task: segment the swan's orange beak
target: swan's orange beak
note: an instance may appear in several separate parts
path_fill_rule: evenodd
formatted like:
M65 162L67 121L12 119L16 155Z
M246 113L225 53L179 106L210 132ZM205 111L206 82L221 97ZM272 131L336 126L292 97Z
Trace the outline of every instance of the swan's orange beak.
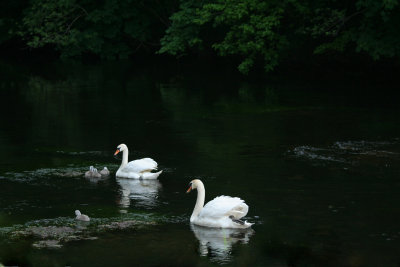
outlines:
M114 154L115 157L120 151L118 148Z
M192 188L192 186L190 186L186 192L187 193L191 192Z

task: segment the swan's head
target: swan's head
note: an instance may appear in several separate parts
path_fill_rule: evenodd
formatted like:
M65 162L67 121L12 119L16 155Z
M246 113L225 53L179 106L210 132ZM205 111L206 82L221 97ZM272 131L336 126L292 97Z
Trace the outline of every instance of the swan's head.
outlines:
M117 149L115 153L114 152L114 156L121 152L125 150L127 150L127 146L125 144L121 144L117 146Z
M75 214L76 216L80 216L81 214L82 213L78 210L75 210Z
M200 181L202 180L196 179L194 180L193 180L189 183L189 187L187 191L185 192L188 193L193 189L196 189L198 186L204 184Z

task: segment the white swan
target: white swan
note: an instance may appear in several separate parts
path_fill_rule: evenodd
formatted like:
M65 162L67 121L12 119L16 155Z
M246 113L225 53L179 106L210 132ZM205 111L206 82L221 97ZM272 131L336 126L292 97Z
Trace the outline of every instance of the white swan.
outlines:
M79 210L75 210L76 220L84 221L88 221L86 222L90 221L90 220L89 216L85 215L86 214L81 214L81 212Z
M120 144L117 149L114 155L116 155L121 152L123 153L122 159L122 163L117 172L116 173L117 177L127 178L144 179L156 179L163 172L161 171L154 173L150 171L157 170L157 162L150 158L145 158L132 161L128 163L128 147L124 144Z
M190 222L194 224L207 227L226 228L248 228L253 224L239 219L246 215L249 207L245 204L243 200L237 197L221 196L215 198L204 206L205 194L205 188L203 183L198 178L190 182L190 186L186 193L189 193L193 189L197 189L198 192L196 204L190 219Z

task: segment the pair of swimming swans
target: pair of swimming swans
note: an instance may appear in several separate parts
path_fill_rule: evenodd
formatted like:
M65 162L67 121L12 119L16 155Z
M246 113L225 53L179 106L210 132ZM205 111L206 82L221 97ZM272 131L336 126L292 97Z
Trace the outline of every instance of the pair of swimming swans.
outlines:
M190 220L191 223L202 226L220 228L248 228L253 224L241 220L248 212L249 207L243 200L237 197L223 196L216 197L205 205L204 206L205 196L205 187L201 180L197 179L191 181L187 194L193 189L198 189L197 200L192 214ZM140 179L157 179L162 172L162 171L153 173L152 171L157 169L158 164L152 158L144 158L128 162L128 147L124 144L120 144L114 154L115 156L122 151L122 163L116 174L117 177Z

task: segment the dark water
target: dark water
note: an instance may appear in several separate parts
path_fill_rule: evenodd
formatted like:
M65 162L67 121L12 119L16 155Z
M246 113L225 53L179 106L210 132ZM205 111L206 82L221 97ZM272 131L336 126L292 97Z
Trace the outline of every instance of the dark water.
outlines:
M270 83L242 82L228 75L189 73L177 74L152 68L141 69L131 65L120 63L97 66L88 66L71 64L22 66L1 63L0 101L0 263L7 265L32 266L211 266L216 265L251 266L399 266L400 262L400 180L400 121L397 97L382 91L386 85L343 81L295 83L283 78ZM206 202L221 194L242 197L250 207L247 220L255 223L250 231L215 230L191 226L189 220L197 193L185 194L189 181L196 178L202 180L206 188ZM120 163L112 154L119 143L126 143L130 149L130 160L143 157L153 157L164 171L157 182L116 179L114 175ZM88 229L91 239L62 240L59 248L36 248L39 237L17 238L16 233L34 226L46 228L50 226ZM114 174L108 179L92 180L70 174L86 171L91 164L100 169L106 165ZM139 225L126 229L98 231L98 225L134 221ZM93 221L87 225L79 225L73 220L75 208L90 216Z

